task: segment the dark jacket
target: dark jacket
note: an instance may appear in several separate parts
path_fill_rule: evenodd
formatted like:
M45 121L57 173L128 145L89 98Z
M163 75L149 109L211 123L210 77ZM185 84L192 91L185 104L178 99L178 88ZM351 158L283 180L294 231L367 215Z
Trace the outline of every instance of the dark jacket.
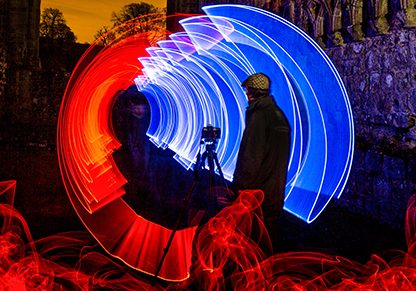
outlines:
M265 193L265 197L262 207L265 218L281 214L283 206L288 162L290 151L290 136L291 128L285 115L270 96L264 96L252 102L246 109L246 126L243 135L237 159L236 167L234 172L233 185L237 190L248 189L260 189Z

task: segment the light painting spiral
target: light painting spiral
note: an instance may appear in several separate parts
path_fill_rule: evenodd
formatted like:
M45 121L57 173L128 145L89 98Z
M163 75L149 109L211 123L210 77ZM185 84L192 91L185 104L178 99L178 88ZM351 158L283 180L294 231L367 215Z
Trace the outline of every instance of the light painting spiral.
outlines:
M255 72L263 72L272 78L271 91L276 101L286 114L292 127L292 141L284 208L309 223L317 218L334 195L338 199L347 181L353 157L354 135L352 114L347 94L340 77L329 59L316 43L301 30L282 18L257 8L238 5L217 5L203 8L206 15L187 18L180 22L185 31L170 35L168 40L161 40L152 48L147 34L133 35L100 49L93 45L80 60L69 81L60 109L57 137L59 162L65 187L73 206L83 223L106 251L136 269L174 282L188 278L192 252L192 241L196 226L176 232L172 246L159 273L156 270L166 244L172 231L140 216L123 200L125 179L111 156L121 145L117 139L111 124L111 111L118 92L135 83L139 91L145 93L151 108L151 120L147 133L148 137L156 146L173 150L177 161L189 170L196 161L202 127L210 124L222 129L222 137L218 142L217 153L225 177L231 180L244 127L244 114L247 101L241 86L242 81Z

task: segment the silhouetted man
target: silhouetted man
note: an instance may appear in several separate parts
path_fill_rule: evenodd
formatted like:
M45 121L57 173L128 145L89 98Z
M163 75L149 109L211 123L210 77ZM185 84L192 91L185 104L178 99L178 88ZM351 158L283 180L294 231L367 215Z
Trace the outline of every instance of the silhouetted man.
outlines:
M241 85L245 88L249 106L246 109L245 122L246 126L243 134L237 159L236 167L234 172L233 187L238 190L247 189L261 189L264 193L264 200L262 207L264 217L264 221L273 243L276 244L277 238L277 230L278 220L283 208L288 162L290 151L290 143L291 129L288 121L284 113L276 104L274 100L270 95L270 81L269 77L262 73L257 73L248 77Z

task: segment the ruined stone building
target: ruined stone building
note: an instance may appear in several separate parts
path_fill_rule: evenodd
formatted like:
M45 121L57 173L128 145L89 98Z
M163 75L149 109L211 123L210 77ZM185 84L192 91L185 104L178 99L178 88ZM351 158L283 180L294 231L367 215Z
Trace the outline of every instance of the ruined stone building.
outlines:
M316 0L312 1L294 0L170 0L166 2L168 16L176 13L193 14L201 13L200 7L211 4L220 4L224 3L252 5L271 11L288 19L307 32L324 47L332 47L361 40L367 36L375 36L416 24L416 0ZM30 119L31 109L32 104L30 98L34 72L39 68L39 38L40 0L0 0L0 121L5 119L22 121ZM176 17L168 20L168 30L175 31L179 29Z
M0 0L0 120L13 120L18 116L22 119L26 119L30 117L30 106L31 102L30 98L31 78L35 70L39 69L39 33L40 11L40 0Z
M366 36L374 36L390 31L399 29L405 26L416 26L416 0L315 0L311 1L297 0L203 0L196 1L184 0L168 0L168 13L172 14L177 13L201 13L200 7L212 4L241 4L254 6L271 11L289 20L305 31L323 46L332 46L359 40Z

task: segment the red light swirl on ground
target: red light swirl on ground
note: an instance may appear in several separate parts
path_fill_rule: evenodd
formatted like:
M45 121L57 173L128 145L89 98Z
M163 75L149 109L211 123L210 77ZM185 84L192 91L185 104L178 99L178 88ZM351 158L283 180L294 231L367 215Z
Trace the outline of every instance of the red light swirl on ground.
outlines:
M267 234L261 231L262 227L258 206L262 199L262 192L243 192L234 204L220 212L217 216L210 220L201 231L195 244L196 263L192 266L192 275L190 280L204 290L223 290L229 288L235 290L330 290L416 290L416 194L409 201L406 217L406 232L409 248L407 253L398 251L396 255L389 262L377 255L372 255L370 260L364 265L339 256L316 252L293 252L277 254L265 259L262 249L267 251Z
M50 236L34 242L27 224L23 217L12 207L16 186L16 181L0 182L0 217L4 219L0 234L0 290L15 290L20 291L43 290L94 290L98 288L107 288L113 290L163 290L158 284L151 284L129 273L128 267L119 265L106 256L95 251L91 236L86 233L74 232Z
M270 290L411 290L416 290L416 255L415 251L416 225L416 195L410 198L406 215L406 233L409 245L408 252L399 252L389 262L374 254L366 264L360 264L342 257L315 252L295 252L276 254L266 259L262 249L267 251L269 241L266 234L262 232L261 213L258 207L263 198L261 191L243 192L235 203L221 211L202 228L195 243L195 262L191 269L191 277L187 280L164 288L157 284L153 284L124 266L118 264L99 252L88 234L79 232L65 233L44 238L34 242L24 219L10 204L0 203L0 216L4 218L0 236L0 290L93 290L97 288L116 290L204 290ZM0 200L14 198L16 181L0 182ZM177 268L174 263L170 268Z

